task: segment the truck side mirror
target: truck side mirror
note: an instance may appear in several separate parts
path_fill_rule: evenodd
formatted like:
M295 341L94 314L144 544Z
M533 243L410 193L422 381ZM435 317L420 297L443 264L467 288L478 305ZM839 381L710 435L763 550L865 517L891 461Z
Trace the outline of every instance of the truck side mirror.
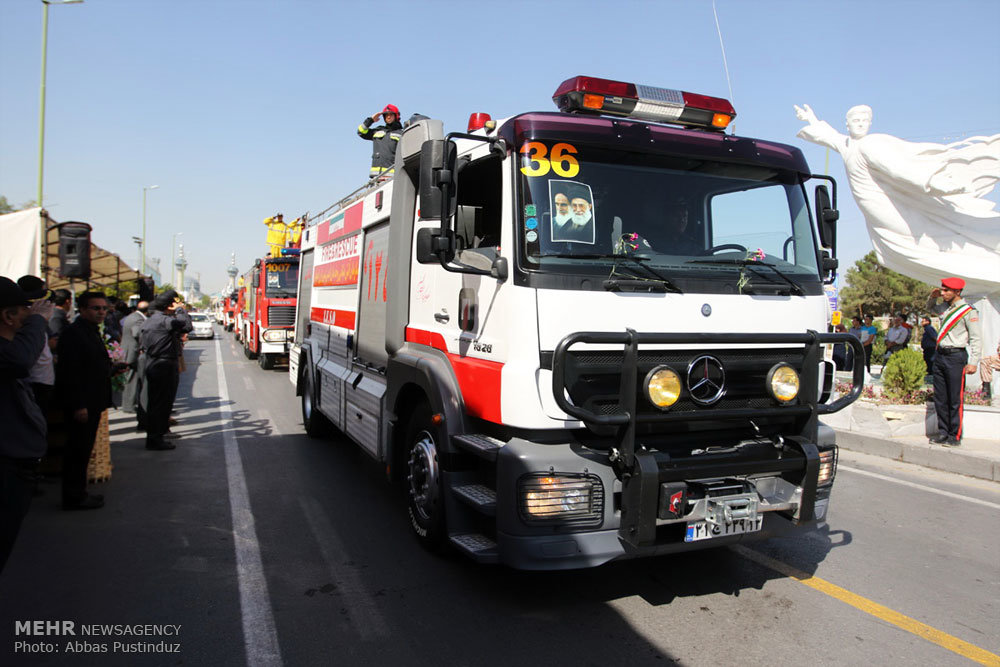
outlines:
M252 277L251 283L253 288L257 288L259 285L259 273L255 272Z
M821 273L824 283L832 284L836 275L836 271L839 266L839 260L833 257L831 257L828 251L824 249L822 252L821 261Z
M839 218L839 211L832 205L828 189L825 185L817 185L815 191L815 199L816 217L820 239L822 246L830 249L832 254L836 255L836 223Z
M417 231L416 250L416 260L422 264L435 264L440 262L438 251L445 251L444 260L446 264L454 260L455 253L455 233L450 229L443 235L439 228L424 227Z
M497 256L493 261L490 272L490 275L501 283L506 282L509 276L508 262L506 258Z
M420 216L425 219L435 219L450 218L455 214L457 197L456 160L457 151L454 143L446 140L429 140L422 143L420 157ZM447 202L443 202L443 192L442 185L447 185Z

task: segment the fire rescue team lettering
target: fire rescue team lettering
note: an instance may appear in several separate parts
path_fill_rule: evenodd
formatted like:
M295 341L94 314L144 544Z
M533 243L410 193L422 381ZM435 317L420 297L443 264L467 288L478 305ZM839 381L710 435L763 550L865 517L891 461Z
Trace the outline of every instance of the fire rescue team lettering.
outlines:
M579 161L572 155L577 153L576 147L567 143L558 143L552 146L550 151L546 145L540 142L528 142L521 147L520 152L524 157L522 159L523 165L519 170L528 177L541 177L549 173L550 169L557 175L566 178L573 178L580 172Z
M315 268L314 279L314 286L334 286L355 285L358 279L360 260L360 233L336 241L320 247L318 262Z

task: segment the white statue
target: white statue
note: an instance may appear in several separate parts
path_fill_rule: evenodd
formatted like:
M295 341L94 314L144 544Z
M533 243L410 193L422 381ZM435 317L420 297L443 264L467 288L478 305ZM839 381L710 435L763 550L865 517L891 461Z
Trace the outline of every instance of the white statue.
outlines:
M872 119L871 107L853 106L847 113L848 138L817 118L808 105L795 106L796 116L809 124L798 133L800 138L837 150L843 157L851 191L866 220L872 242L881 263L899 272L935 285L942 277L955 276L965 278L969 294L996 295L1000 290L1000 213L993 210L994 203L984 198L1000 179L1000 134L987 137L975 137L951 144L914 143L883 134L868 134Z

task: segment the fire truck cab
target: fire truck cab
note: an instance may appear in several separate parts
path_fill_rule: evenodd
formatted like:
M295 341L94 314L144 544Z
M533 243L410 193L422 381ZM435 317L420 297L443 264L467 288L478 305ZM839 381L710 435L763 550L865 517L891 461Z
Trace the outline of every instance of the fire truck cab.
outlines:
M564 81L552 97L560 112L530 112L492 123L475 113L468 132L445 134L440 120L424 120L405 128L397 152L394 180L365 187L310 220L304 232L292 368L306 431L318 436L333 426L386 466L392 478L405 486L410 523L418 539L432 548L448 544L479 561L530 569L570 568L781 535L817 526L825 520L836 469L835 433L817 420L857 399L863 380L856 369L852 392L831 402L832 366L823 360L825 347L857 339L827 332L828 304L822 287L834 269L836 203L819 185L814 223L804 185L812 176L798 148L723 133L736 112L726 100L586 76Z
M294 324L298 280L299 258L297 253L292 255L257 259L247 278L246 302L242 340L247 358L257 359L263 369L273 368L276 360L288 355L288 344Z

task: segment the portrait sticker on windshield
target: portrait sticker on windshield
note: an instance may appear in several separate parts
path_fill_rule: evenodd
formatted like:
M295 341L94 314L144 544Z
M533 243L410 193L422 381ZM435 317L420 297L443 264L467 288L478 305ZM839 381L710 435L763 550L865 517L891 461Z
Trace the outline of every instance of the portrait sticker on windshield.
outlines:
M547 175L550 171L563 178L574 178L580 173L579 161L574 156L577 152L576 147L568 143L556 143L550 147L541 142L528 142L520 148L522 159L521 173L529 177L539 177Z
M552 208L550 236L553 242L565 242L595 244L595 219L596 213L592 191L589 185L580 182L565 180L550 180L548 184L549 188L549 198Z

